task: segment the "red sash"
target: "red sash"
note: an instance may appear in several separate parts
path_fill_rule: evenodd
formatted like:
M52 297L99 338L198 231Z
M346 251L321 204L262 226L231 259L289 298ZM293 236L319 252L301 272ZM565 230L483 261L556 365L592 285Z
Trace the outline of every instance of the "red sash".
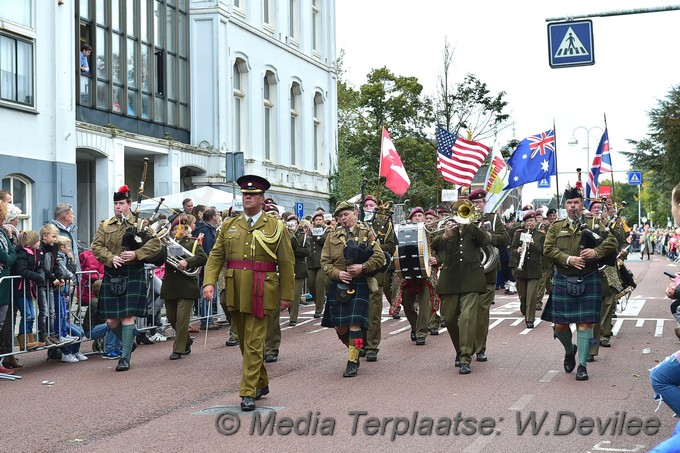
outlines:
M253 279L252 312L254 316L260 319L264 319L263 295L264 297L264 285L266 277L266 272L276 272L277 264L273 262L265 262L241 260L227 260L227 269L233 269L250 270L254 272Z

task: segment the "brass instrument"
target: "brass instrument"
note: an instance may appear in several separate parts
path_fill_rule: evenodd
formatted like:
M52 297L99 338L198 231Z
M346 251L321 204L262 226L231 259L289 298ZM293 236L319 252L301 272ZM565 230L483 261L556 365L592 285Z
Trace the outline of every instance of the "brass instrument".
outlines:
M475 210L475 208L471 201L467 199L463 199L457 201L452 205L451 210L453 214L453 219L457 224L462 225L468 224L474 222L478 220L481 214Z
M196 277L200 271L201 267L193 268L181 269L179 265L182 260L186 260L193 257L193 253L186 249L168 234L166 234L160 238L161 242L167 249L167 256L166 263L186 275L192 277Z

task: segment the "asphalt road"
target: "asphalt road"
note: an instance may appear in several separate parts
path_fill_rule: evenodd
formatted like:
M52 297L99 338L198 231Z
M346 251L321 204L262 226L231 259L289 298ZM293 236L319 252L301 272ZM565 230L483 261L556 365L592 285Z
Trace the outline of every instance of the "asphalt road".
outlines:
M629 265L639 283L624 312L617 315L612 348L602 348L596 362L589 364L590 381L580 382L562 370L563 351L549 324L541 321L532 331L524 329L517 297L498 293L492 314L487 363L472 362L472 374L462 377L453 365L454 351L447 332L428 338L425 347L410 342L408 321L389 318L385 304L381 349L376 363L362 361L358 378L342 378L347 353L332 330L321 328L311 306L301 308L299 324L291 329L282 317L283 340L279 362L268 365L271 393L259 402L257 412L240 413L238 392L241 359L238 347L224 347L227 329L197 334L191 356L170 362L171 342L139 347L132 357L132 369L124 373L114 372L116 361L104 360L94 353L85 363L45 362L45 351L22 355L21 381L0 381L0 451L14 452L199 451L238 451L317 452L321 451L590 452L619 452L646 451L670 435L675 424L670 408L653 402L648 370L680 346L664 293L668 280L663 270L676 271L666 259L654 256L651 261L630 260Z

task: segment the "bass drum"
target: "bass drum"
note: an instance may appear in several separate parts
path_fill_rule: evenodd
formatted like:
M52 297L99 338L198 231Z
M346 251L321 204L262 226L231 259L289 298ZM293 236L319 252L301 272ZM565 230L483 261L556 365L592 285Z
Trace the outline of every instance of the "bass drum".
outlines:
M400 225L396 232L398 240L398 244L395 253L395 270L403 280L424 279L430 278L431 273L431 267L429 263L430 254L429 249L428 233L423 223L414 224Z

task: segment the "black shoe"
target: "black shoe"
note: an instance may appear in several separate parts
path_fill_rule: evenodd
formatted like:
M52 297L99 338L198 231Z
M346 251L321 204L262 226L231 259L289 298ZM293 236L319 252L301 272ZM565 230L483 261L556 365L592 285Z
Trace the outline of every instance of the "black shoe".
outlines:
M446 322L443 320L441 320L440 323L440 327L447 327Z
M186 345L184 354L187 355L191 354L192 350L191 349L192 343L193 345L193 341L190 337L189 340Z
M149 339L146 335L140 335L136 337L136 342L139 346L139 344L152 345L155 343Z
M587 357L586 361L590 363L595 361L595 356L591 354L588 354Z
M178 360L182 358L182 355L180 353L174 352L170 355L169 360Z
M476 360L479 362L484 362L488 361L488 357L482 352L476 354Z
M118 362L116 369L116 371L126 371L130 369L130 362L128 358L122 357L121 357Z
M579 364L576 375L576 380L580 381L584 381L589 379L586 366L580 365Z
M430 335L439 335L439 330L436 328L429 328L429 331Z
M471 370L470 365L466 363L461 363L459 373L464 375L466 374L470 374Z
M276 362L278 359L278 355L272 354L267 354L264 359L265 362L268 363Z
M355 377L357 374L359 366L357 362L348 361L347 364L345 371L343 373L343 377Z
M239 344L239 340L235 338L230 338L225 342L225 346L238 346Z
M532 322L527 322L526 324L526 328L529 329L533 329L534 327L534 323Z
M289 325L292 326L296 326L297 322L295 321L289 321Z
M536 311L542 311L542 307L537 306L536 309Z
M366 353L366 361L369 362L373 362L377 361L377 352L376 352L371 351Z
M269 394L269 388L268 386L264 386L266 387L256 389L256 394L254 399L256 400L256 401L261 399L264 395L265 396Z
M399 313L396 313L392 315L392 318L396 320L402 319L401 318Z
M366 357L366 352L364 348L361 348L359 354L360 357Z
M607 339L602 339L604 340L600 340L600 346L609 348L610 347L611 347L610 341Z
M313 317L316 318L321 318L322 315L319 313L314 313Z
M242 411L251 411L255 410L256 407L254 398L250 396L243 396L240 405Z
M410 335L411 341L416 341L417 339L415 330L412 329L410 332Z
M456 356L455 359L454 363L455 367L460 367L461 365L459 356Z
M577 345L573 344L573 353L571 354L565 354L564 361L564 369L566 373L570 373L575 369L576 365L576 360L575 360L577 352Z
M418 345L425 345L426 343L426 339L424 338L417 338L415 344Z
M617 318L617 314L615 312L612 316L612 318Z

